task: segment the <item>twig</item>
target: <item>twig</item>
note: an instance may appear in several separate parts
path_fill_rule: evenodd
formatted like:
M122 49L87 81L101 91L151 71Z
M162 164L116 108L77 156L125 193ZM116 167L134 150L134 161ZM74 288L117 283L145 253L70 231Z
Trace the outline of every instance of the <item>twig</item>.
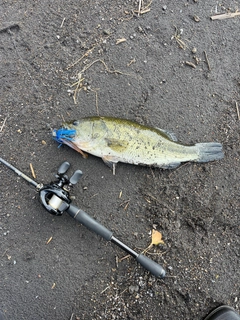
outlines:
M211 20L221 20L231 18L233 18L240 15L240 12L236 11L237 12L231 12L223 14L219 14L214 16L211 16Z
M185 64L192 67L192 68L196 68L196 65L194 63L187 61L185 61Z
M89 53L93 51L92 50L97 46L97 44L95 45L84 53L80 58L66 68L68 70L80 62L84 57L88 56Z
M74 82L76 83L71 84L71 88L72 87L76 86L74 90L72 91L74 92L73 96L74 104L78 103L77 102L77 95L79 91L83 88L85 90L87 90L87 88L83 86L83 83L82 83L84 79L82 76L82 74L96 63L99 62L103 64L105 68L108 73L118 74L130 76L134 76L133 75L121 72L122 71L116 70L110 70L104 61L100 59L98 59L93 61L84 67L78 74L78 81ZM97 89L89 89L94 92L95 92L96 100L96 107L97 113L99 116L98 103L98 98ZM80 60L79 58L78 63ZM114 170L113 173L114 175ZM114 167L113 169L115 169Z
M62 28L66 18L64 17L60 26L60 28Z
M121 262L126 259L132 256L129 254L125 256L119 259L118 258L118 262Z
M6 249L2 255L2 257L6 254L9 249Z
M136 62L136 59L134 58L127 64L128 68L131 64Z
M237 112L238 120L240 120L240 116L239 109L237 101L236 101L235 105L236 103L236 108Z
M206 51L204 51L204 55L205 55L206 62L208 66L209 71L211 71L211 69L210 65Z
M99 116L98 99L98 93L97 91L98 89L93 90L95 89L90 89L91 91L95 93L96 108L97 115Z
M95 60L89 64L84 68L81 71L81 73L83 73L88 69L94 64L98 62L101 62L104 66L107 72L112 73L125 75L129 75L121 72L122 71L115 70L111 70L109 69L104 61L100 59L96 59L98 60Z
M135 12L137 12L138 16L141 14L144 14L150 11L150 8L149 8L152 3L152 1L150 1L148 5L146 7L142 7L142 2L144 1L140 0L139 1L139 3L138 10L133 12L137 13Z
M0 132L2 132L6 122L7 118L7 116L4 120L2 125L0 129Z
M139 17L141 9L142 4L142 0L139 0L138 14Z
M116 44L117 45L123 42L128 41L124 38L119 38L121 39L117 39Z
M52 241L53 237L52 236L47 240L46 244L48 244Z
M110 35L108 36L103 39L100 39L102 40L98 42L89 49L77 60L66 68L66 70L68 70L80 62L83 58L88 56L89 54L90 53L105 40L109 38L110 36Z
M120 204L120 207L123 207L124 205L124 210L126 210L129 204L130 200L131 199L127 200Z
M32 163L30 163L30 167L33 178L36 179L36 176L33 168Z
M125 288L119 295L119 296L123 294L123 293L127 291L128 288Z
M108 286L103 290L102 290L100 294L104 293L106 290L110 288L110 286Z
M171 41L173 39L175 39L181 49L186 50L184 49L188 48L186 44L185 44L183 40L181 40L181 36L182 32L181 30L178 30L176 26L174 26L175 28L175 34L171 37Z
M74 88L74 94L73 96L74 104L78 103L77 102L77 95L78 91L80 91L82 87L82 83L84 79L83 77L82 79L82 74L80 73L78 73L78 81L71 85L71 87L76 86L75 90Z

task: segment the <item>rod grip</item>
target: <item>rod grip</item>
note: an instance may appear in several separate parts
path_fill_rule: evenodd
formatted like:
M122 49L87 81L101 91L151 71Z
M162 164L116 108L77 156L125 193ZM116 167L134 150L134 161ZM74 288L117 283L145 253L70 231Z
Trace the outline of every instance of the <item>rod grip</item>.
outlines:
M85 226L92 231L104 238L105 240L110 241L112 237L113 233L105 227L99 223L85 212L77 207L71 204L67 210L66 211L69 215Z
M146 255L140 254L136 257L136 259L143 267L149 271L154 275L159 278L161 278L165 277L166 272L165 271L159 264L145 256Z

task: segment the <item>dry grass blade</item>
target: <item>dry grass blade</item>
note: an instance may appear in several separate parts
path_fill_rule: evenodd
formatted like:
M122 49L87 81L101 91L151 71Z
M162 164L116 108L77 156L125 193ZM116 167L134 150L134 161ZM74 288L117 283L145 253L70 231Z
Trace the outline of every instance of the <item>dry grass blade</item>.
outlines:
M66 68L66 70L68 70L75 66L77 64L84 58L88 56L93 50L101 44L104 42L102 41L104 41L110 37L110 35L106 37L105 37L99 41L89 49L78 59Z
M7 118L7 116L4 120L2 125L0 129L0 132L2 132L6 122Z
M88 50L77 60L66 68L68 70L77 64L84 58L88 56L96 46L96 45L94 46Z
M240 12L236 11L237 12L231 12L223 14L219 14L217 15L211 16L211 20L222 20L230 18L233 18L237 16L240 16Z
M52 236L47 240L46 244L48 244L52 241L53 237Z
M104 61L100 59L98 59L93 61L84 67L78 74L78 80L72 84L71 83L71 87L75 87L75 89L73 91L73 96L74 104L77 104L77 96L80 90L83 89L86 91L89 90L94 92L95 93L96 101L96 106L97 114L99 114L98 105L98 97L97 90L99 89L88 89L85 85L84 87L83 82L84 78L82 76L83 73L85 72L94 65L94 64L99 62L104 65L105 69L108 73L115 74L125 75L129 76L133 76L133 75L121 72L122 71L116 70L110 70Z
M211 70L210 64L208 58L206 51L204 51L204 53L206 61L209 71Z
M76 86L75 90L74 88L74 94L73 96L74 104L78 103L77 102L77 93L81 90L82 86L82 85L84 78L83 78L81 73L79 73L78 76L78 81L72 84L71 87Z
M98 100L98 94L97 90L99 89L90 89L91 91L95 93L95 103L97 115L99 116Z
M33 178L36 179L36 176L31 162L30 164L30 168Z
M103 64L105 68L108 73L120 74L125 75L123 74L127 75L129 74L126 74L118 70L110 70L104 61L100 59L97 59L90 63L85 67L81 70L81 73L83 73L88 69L94 65L95 63L99 62Z
M150 8L149 8L152 3L152 1L149 2L151 3L148 3L144 8L143 5L143 1L141 0L139 0L138 10L137 11L133 11L138 14L139 17L140 14L144 14L150 11Z
M121 39L117 39L116 44L117 45L121 43L126 41L126 39L124 38L119 38Z
M171 41L173 39L175 39L181 49L186 50L184 49L188 48L184 41L181 38L182 32L181 30L177 30L179 29L175 26L174 25L175 29L175 34L171 37Z
M236 104L235 102L237 112L238 120L240 120L240 114L238 104L236 100Z
M140 15L142 3L142 0L139 0L138 14L138 17Z
M194 63L187 61L185 61L185 64L192 67L192 68L196 68L196 65Z

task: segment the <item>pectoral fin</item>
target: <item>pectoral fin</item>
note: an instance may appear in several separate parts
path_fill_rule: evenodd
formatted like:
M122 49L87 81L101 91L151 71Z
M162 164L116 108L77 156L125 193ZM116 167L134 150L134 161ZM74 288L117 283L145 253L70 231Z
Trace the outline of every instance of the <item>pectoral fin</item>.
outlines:
M112 169L113 173L113 175L115 175L116 165L118 163L118 159L116 157L110 156L106 155L108 156L103 156L102 159L106 165Z
M62 139L62 143L63 143L74 149L75 151L79 152L82 156L82 157L86 159L88 156L89 155L85 153L79 148L77 146L73 141L69 141L69 140Z

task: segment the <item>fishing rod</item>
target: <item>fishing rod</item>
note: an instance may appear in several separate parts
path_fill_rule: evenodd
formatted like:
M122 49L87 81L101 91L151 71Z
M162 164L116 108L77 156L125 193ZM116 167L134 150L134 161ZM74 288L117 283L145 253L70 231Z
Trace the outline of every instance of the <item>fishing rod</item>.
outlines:
M2 158L0 158L0 162L6 166L34 186L39 193L40 200L44 208L50 213L57 216L61 216L65 211L73 218L106 240L110 241L118 246L134 258L141 265L155 276L162 279L165 275L165 271L162 266L161 266L154 261L142 254L139 254L115 237L113 236L113 232L109 230L76 206L71 203L70 192L71 188L79 181L82 175L82 171L77 169L69 179L66 173L70 166L69 162L63 162L60 166L55 177L57 180L48 184L39 184Z

